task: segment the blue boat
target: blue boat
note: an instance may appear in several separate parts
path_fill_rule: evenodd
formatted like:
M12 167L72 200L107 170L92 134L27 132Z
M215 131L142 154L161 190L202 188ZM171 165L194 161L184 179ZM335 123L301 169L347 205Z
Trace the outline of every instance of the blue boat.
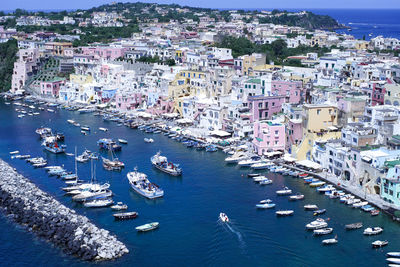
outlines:
M206 151L209 152L216 152L217 151L217 147L214 145L210 145L206 146Z
M362 210L366 212L370 212L375 209L375 208L370 205L365 205L361 207Z
M104 138L97 141L97 145L98 145L100 149L103 149L115 151L121 151L122 147L116 143L116 142L111 139Z
M56 140L56 137L54 136L49 136L51 137L47 137L42 144L43 147L44 145L45 150L46 150L55 154L64 153L65 151L66 145L59 145Z

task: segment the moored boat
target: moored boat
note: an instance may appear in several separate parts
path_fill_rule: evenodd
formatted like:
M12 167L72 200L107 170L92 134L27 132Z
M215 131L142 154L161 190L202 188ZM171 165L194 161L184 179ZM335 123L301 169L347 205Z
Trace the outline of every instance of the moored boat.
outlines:
M314 230L318 229L325 228L329 225L328 224L324 219L320 218L317 219L307 224L306 225L306 229L310 230Z
M336 235L335 238L327 239L323 240L322 243L322 244L327 245L335 244L338 243L338 240Z
M137 217L138 215L138 213L136 212L124 212L122 213L117 213L113 214L113 217L117 220L122 220L133 219Z
M379 234L383 232L383 229L380 227L369 227L365 229L363 233L365 235L375 235Z
M127 205L122 203L123 202L119 202L116 204L111 206L110 208L113 210L125 210L129 207Z
M279 190L276 191L276 194L281 196L286 195L290 195L292 193L292 189L291 191L288 187L284 187L283 189Z
M300 200L304 199L304 195L299 193L298 194L290 196L289 195L289 200L295 201L296 200Z
M389 242L387 240L381 241L382 240L377 240L371 243L373 248L378 248L382 247L387 246Z
M290 216L294 214L294 211L292 210L278 210L280 211L276 211L276 215L279 216Z
M315 210L313 214L315 216L317 216L325 213L326 211L326 209L322 209L318 210Z
M83 203L85 204L82 204L86 207L94 208L107 207L112 205L113 204L113 200L111 199L96 199L94 200Z
M163 197L164 193L164 191L157 185L149 181L146 174L138 172L136 168L135 168L133 172L128 172L127 177L131 186L134 191L143 196L147 198L152 199L156 198Z
M316 235L325 235L329 234L333 232L333 228L323 228L321 229L317 229L313 230L313 234Z
M266 209L273 208L277 205L271 201L273 200L268 199L266 200L260 201L260 203L256 204L256 207L260 209Z
M159 223L157 222L153 222L151 223L146 224L136 227L135 229L139 232L144 232L153 230L158 228L159 227Z
M306 204L308 205L304 205L304 209L307 210L317 210L318 208L318 206L314 204Z
M354 223L345 225L345 229L348 230L358 229L363 227L363 224L360 222L356 222L358 223Z
M160 152L157 153L157 154L151 157L151 162L154 167L166 173L174 176L178 176L182 175L182 170L179 166L179 164L175 164L171 162L168 162L168 161L167 157L163 156L160 155Z

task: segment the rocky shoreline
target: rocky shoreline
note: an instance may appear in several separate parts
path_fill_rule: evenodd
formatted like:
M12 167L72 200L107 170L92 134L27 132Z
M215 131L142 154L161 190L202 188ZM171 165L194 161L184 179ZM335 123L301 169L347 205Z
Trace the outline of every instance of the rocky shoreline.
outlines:
M92 223L84 216L79 215L73 210L68 208L40 189L30 181L17 172L7 163L0 159L0 207L2 207L5 214L16 222L26 227L38 236L63 249L66 253L74 255L84 260L93 261L110 260L118 258L129 252L125 245L107 231L99 228Z

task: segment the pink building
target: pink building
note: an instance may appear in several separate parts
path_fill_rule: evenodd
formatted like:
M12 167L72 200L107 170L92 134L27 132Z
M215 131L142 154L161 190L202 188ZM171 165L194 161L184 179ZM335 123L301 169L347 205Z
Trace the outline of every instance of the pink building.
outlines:
M270 119L275 114L281 112L282 105L285 101L285 96L270 96L261 95L257 96L248 96L248 106L252 115L249 121L253 122L261 120Z
M51 81L49 81L41 82L40 85L41 94L44 96L49 97L53 97L57 98L59 95L60 87L65 84L65 79L63 78L55 78Z
M285 130L285 125L280 123L274 123L270 121L258 121L254 123L254 136L253 143L255 152L259 155L263 155L266 152L271 151L275 151L279 150L284 151L286 143Z
M287 138L286 143L288 147L288 148L292 145L296 145L301 143L303 137L303 133L302 120L300 119L290 119L288 123L287 122L286 136Z
M87 55L97 55L104 59L114 60L118 58L123 57L125 52L127 48L118 47L98 46L96 47L81 47L82 53L82 54Z
M300 103L303 92L303 85L301 81L294 81L276 80L272 80L271 85L271 94L274 95L285 96L286 98L286 102L294 104L296 104Z
M143 100L142 95L141 93L133 92L117 92L115 97L116 105L117 108L122 111L128 111L136 109L137 107L141 105Z
M168 99L160 96L155 105L147 109L146 112L150 113L154 115L158 115L166 113L172 113L174 108L174 101Z

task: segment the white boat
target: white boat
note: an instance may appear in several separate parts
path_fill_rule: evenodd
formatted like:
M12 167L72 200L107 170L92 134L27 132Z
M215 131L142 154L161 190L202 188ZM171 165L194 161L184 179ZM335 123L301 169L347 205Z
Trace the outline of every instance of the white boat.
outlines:
M333 232L333 228L323 228L321 229L317 229L313 230L313 234L316 235L324 235L329 234Z
M52 109L47 109L48 112L52 112L52 113L56 111Z
M375 235L379 234L383 232L383 229L380 227L369 227L365 229L363 233L365 235Z
M118 139L119 143L123 144L127 144L129 142L127 140L123 139Z
M317 191L322 193L325 192L332 191L336 189L334 186L329 184L330 185L327 185L323 187L318 188Z
M90 127L88 126L81 126L81 130L86 131L90 131Z
M400 258L399 258L390 257L385 260L387 261L394 264L400 264Z
M226 158L225 161L227 163L236 163L243 160L248 159L248 158L244 153L238 152L240 153L235 153L235 154L231 156Z
M84 108L78 109L78 112L81 113L87 113L94 112L95 110L95 108L91 107L87 107L89 108Z
M268 162L259 162L261 163L256 163L252 165L251 164L251 168L256 170L267 169L270 165L270 163Z
M220 221L227 223L231 221L229 219L228 216L224 213L220 213L219 216Z
M304 199L304 195L302 194L297 194L295 195L289 196L289 200L300 200Z
M128 172L127 177L131 186L134 191L147 198L152 199L156 198L163 197L164 193L164 191L157 185L149 181L146 174L138 172L136 168L135 167L134 172Z
M255 176L254 178L253 176L253 181L256 182L260 182L260 181L268 179L267 177L263 176Z
M75 124L75 121L73 120L69 120L71 119L67 120L67 122L71 124Z
M336 235L335 238L327 239L323 240L322 243L322 244L327 245L335 244L338 243L338 240Z
M388 245L389 242L387 240L381 241L382 240L377 240L371 243L372 245L372 247L377 248L383 247L387 245Z
M385 255L387 255L387 257L396 257L400 258L400 252L389 252Z
M316 219L316 220L311 222L306 225L306 229L311 230L313 230L325 228L329 225L328 224L324 219L320 218Z
M273 183L273 181L267 178L265 179L264 179L260 181L259 182L260 185L268 185Z
M171 162L168 162L168 161L167 157L163 156L160 155L160 152L157 153L157 154L152 157L151 158L151 162L154 167L166 173L174 176L178 176L182 175L182 170L179 166L179 164L175 164Z
M307 210L317 210L318 208L318 206L314 204L306 204L308 205L304 205L304 209Z
M127 205L122 203L123 202L119 202L116 204L111 206L110 208L113 210L125 210L129 207Z
M254 164L262 162L261 158L258 157L257 159L248 159L242 160L238 162L238 165L242 167L249 167Z
M9 153L11 155L17 154L21 153L17 150L15 151L13 151Z
M108 130L108 129L103 127L99 127L99 131L100 130L104 132L107 132Z
M157 222L153 222L151 223L146 224L136 227L135 229L139 232L144 232L148 231L153 230L159 227L159 223Z
M277 205L271 201L273 200L268 199L267 200L263 200L259 202L261 203L256 204L256 207L262 209L266 209L273 208Z
M280 211L276 211L276 215L279 216L289 216L294 214L294 211L292 210L278 210Z
M111 199L96 199L98 200L94 200L87 202L86 201L83 205L86 207L97 208L101 207L105 207L109 206L113 204L113 200Z
M361 201L363 202L354 203L352 206L352 207L357 208L367 205L368 205L369 202L365 201Z
M144 138L144 142L147 143L152 143L155 141L151 138Z
M291 191L288 187L284 187L283 189L276 191L276 194L281 196L284 195L288 195L292 194L292 189Z

